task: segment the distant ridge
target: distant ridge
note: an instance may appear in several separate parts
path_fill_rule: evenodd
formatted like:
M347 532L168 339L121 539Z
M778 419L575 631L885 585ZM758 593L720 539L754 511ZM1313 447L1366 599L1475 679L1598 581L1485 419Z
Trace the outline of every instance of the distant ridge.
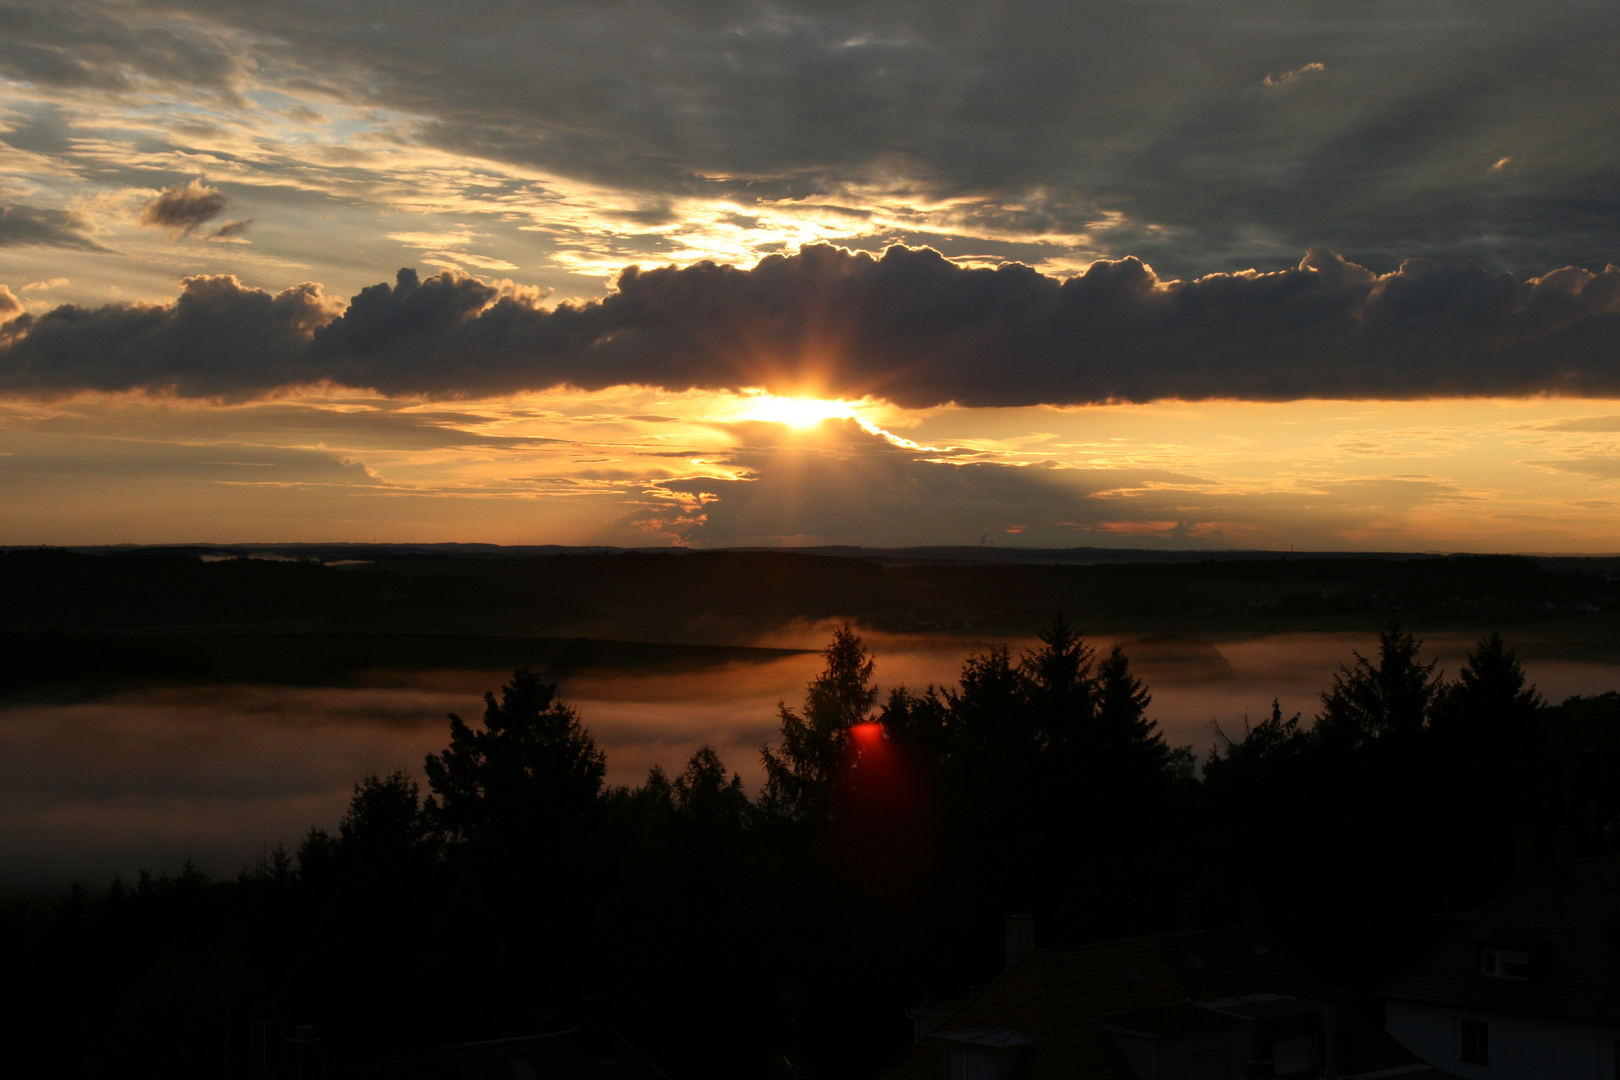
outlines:
M1051 548L944 545L885 548L850 545L777 546L762 545L708 548L669 546L625 547L606 545L502 545L483 543L312 543L63 545L58 549L87 554L143 554L225 558L282 558L330 563L418 555L507 558L627 554L684 555L723 553L777 553L864 560L888 566L921 565L1054 565L1159 564L1271 560L1402 560L1476 557L1477 553L1460 552L1334 551L1284 551L1261 549L1161 549L1086 547ZM1514 553L1543 563L1592 560L1620 560L1617 555ZM28 550L55 545L11 545L0 550Z
M1175 563L1287 559L1387 559L1442 558L1448 555L1434 552L1302 552L1266 550L1210 549L1163 550L1157 549L1084 547L1066 548L1037 548L970 546L926 546L895 548L873 548L831 545L810 547L741 547L722 549L732 551L786 551L801 554L865 559L889 565L957 564L1093 565L1116 563Z

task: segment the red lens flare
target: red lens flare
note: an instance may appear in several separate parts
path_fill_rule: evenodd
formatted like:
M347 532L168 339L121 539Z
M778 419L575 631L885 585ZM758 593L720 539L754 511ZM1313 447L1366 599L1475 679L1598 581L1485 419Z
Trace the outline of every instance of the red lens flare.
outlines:
M852 740L857 747L864 751L878 747L884 742L884 735L882 725L876 722L869 722L852 725L849 730Z
M922 879L921 871L930 847L927 800L919 772L902 745L891 741L881 723L869 722L850 726L836 814L838 823L836 843L848 882L869 898L900 902Z

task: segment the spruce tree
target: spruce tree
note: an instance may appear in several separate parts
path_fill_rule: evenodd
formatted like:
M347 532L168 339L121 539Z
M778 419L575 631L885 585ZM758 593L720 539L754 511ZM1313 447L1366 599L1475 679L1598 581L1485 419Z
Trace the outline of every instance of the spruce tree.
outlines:
M869 721L879 693L872 680L876 664L857 633L847 625L839 629L822 654L826 663L822 672L808 685L801 715L779 701L780 744L761 747L767 779L761 801L764 808L781 817L797 820L813 819L827 814L838 771L848 749L850 727Z

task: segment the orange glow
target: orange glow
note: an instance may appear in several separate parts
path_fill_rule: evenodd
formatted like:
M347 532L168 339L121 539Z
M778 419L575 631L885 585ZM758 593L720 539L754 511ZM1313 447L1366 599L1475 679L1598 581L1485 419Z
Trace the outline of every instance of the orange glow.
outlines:
M1149 543L1262 549L1610 552L1620 529L1620 399L1478 399L1406 402L1183 403L1075 408L901 410L875 399L820 399L807 382L805 396L619 388L461 401L452 415L438 402L398 402L331 388L236 404L200 404L135 394L81 395L55 402L0 401L0 455L8 493L0 523L3 544L394 541L637 546L658 542L703 546L845 543L890 546L977 542L988 527L994 542L1046 547ZM852 411L854 419L743 433L728 428L769 412L777 400L800 421ZM837 511L794 501L795 485L838 494ZM966 466L960 481L999 475L1014 483L984 487L992 502L950 477L950 466ZM851 429L856 424L902 453L878 452ZM133 479L161 459L166 480L155 485ZM782 447L768 454L738 447L770 444Z

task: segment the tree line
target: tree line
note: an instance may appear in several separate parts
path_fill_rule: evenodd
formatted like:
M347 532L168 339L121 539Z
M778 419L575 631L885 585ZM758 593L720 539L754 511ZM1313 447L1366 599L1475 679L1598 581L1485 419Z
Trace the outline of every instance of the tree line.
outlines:
M68 1069L211 1076L244 1068L246 1019L265 1014L320 1026L335 1058L517 1033L547 1022L622 1027L675 1075L756 1075L767 1054L800 1054L831 1075L866 1076L906 1041L905 1004L961 996L995 975L1002 915L1034 914L1043 945L1232 921L1257 909L1340 986L1366 986L1395 973L1456 908L1478 902L1539 860L1614 848L1620 816L1620 694L1544 703L1500 635L1483 638L1454 680L1421 659L1421 642L1396 626L1336 672L1311 723L1279 710L1241 733L1214 728L1208 753L1168 745L1150 716L1151 696L1120 647L1100 651L1060 617L1025 651L996 647L964 660L955 686L880 689L872 657L853 628L836 632L799 706L780 705L778 737L762 748L765 784L753 797L712 748L700 748L673 777L656 767L638 787L607 785L605 755L576 711L536 672L519 669L473 724L451 715L448 745L425 759L421 781L403 771L361 778L336 829L313 828L295 850L268 850L233 881L209 884L193 869L4 911L11 1008Z

